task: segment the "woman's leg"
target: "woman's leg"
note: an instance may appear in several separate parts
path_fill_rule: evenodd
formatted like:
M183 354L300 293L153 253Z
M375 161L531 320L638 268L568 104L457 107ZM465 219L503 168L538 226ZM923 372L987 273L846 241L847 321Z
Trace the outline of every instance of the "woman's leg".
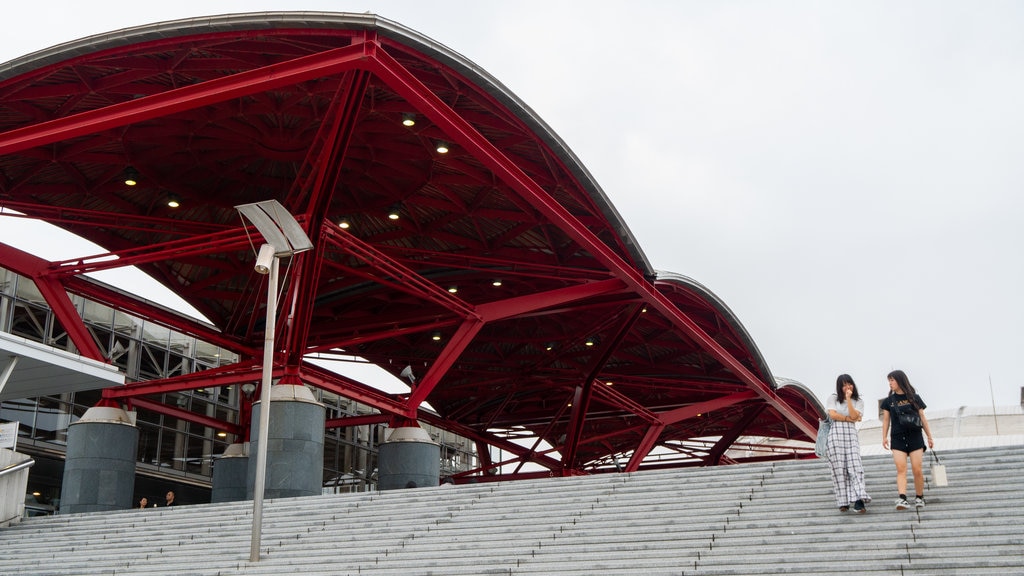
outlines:
M924 485L923 468L922 466L924 449L918 449L909 454L914 481L915 491L915 495L923 495ZM904 466L904 473L905 471L905 464Z
M907 453L896 450L891 450L896 468L896 481L898 490L898 494L906 494L906 489L907 481L906 477L907 465Z

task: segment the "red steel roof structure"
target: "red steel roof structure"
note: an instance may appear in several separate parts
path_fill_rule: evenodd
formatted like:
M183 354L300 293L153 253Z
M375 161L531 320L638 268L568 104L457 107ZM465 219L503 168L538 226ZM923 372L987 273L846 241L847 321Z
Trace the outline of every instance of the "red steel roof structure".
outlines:
M478 442L484 475L494 473L488 445L510 454L518 476L533 475L520 465L533 462L550 475L733 462L742 447L754 459L808 457L811 446L778 449L779 440L813 440L821 405L805 387L777 384L749 335L724 303L698 283L679 275L654 270L602 190L569 149L525 104L469 60L420 34L372 14L273 12L199 18L137 27L71 42L0 65L0 208L57 225L101 246L110 252L54 263L0 244L3 265L33 279L81 354L99 360L104 355L66 295L71 292L239 352L241 363L188 375L106 389L104 400L138 406L245 435L239 426L154 401L154 393L259 381L266 279L254 273L253 235L234 207L275 198L297 217L316 248L290 258L280 300L274 376L335 392L380 410L379 420L402 426L418 418ZM213 324L191 320L84 277L86 272L134 265L180 295ZM334 355L357 355L397 375L411 365L417 378L408 394L386 393L309 361ZM126 171L138 178L137 186L124 185ZM365 423L341 418L328 426Z

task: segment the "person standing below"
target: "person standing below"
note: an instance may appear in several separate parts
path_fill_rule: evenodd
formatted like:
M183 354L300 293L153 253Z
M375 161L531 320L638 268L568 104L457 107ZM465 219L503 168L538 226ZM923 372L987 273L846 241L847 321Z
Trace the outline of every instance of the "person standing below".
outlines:
M898 494L896 510L904 510L910 506L906 496L907 472L907 460L909 456L914 480L915 496L914 506L918 508L925 507L925 502L923 494L924 480L922 467L923 455L926 450L922 429L927 438L927 448L933 448L934 444L929 424L924 412L926 405L902 370L895 370L887 374L890 392L887 398L881 402L882 418L882 448L891 449L896 468L896 479ZM910 421L916 415L919 419L919 424Z
M165 506L169 507L175 505L175 493L172 491L168 491L165 497Z
M866 513L865 503L871 500L866 491L858 434L856 423L862 420L863 410L863 401L851 376L847 374L840 374L836 382L836 392L828 397L827 404L828 415L833 422L827 438L827 458L830 464L832 484L836 503L841 512L847 512L851 504L857 513Z

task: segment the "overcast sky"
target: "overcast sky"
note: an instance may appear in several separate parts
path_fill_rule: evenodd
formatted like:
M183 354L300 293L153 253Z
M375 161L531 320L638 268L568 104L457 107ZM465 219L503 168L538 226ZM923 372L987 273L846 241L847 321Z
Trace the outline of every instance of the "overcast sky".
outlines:
M803 382L825 400L840 373L850 373L868 399L887 394L886 373L903 368L931 409L1017 404L1021 400L1024 310L1024 1L693 2L660 1L586 2L257 1L235 2L177 0L169 3L21 2L4 4L0 62L85 36L159 21L225 13L277 10L372 12L415 30L465 55L514 92L562 137L596 179L625 220L655 268L690 276L721 297L747 328L775 375ZM55 259L95 253L27 231L24 224L0 218L0 240ZM155 289L144 295L167 302Z

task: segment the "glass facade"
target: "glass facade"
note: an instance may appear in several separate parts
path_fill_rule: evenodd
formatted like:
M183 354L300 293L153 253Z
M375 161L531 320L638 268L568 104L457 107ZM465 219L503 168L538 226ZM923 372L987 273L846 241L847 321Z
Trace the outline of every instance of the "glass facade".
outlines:
M71 294L70 298L102 352L126 374L128 383L167 378L235 363L240 359L235 353ZM137 426L140 431L136 467L138 476L185 482L208 493L215 459L231 444L243 440L227 432L137 407ZM19 429L18 451L37 457L58 458L64 454L68 427L101 399L99 390L0 402L0 421L18 421ZM325 435L323 492L355 492L375 489L377 446L385 440L387 426L380 424L327 429ZM31 280L0 267L0 330L71 352L77 351ZM236 385L154 395L151 400L226 422L239 423L240 389ZM443 430L422 425L441 446L441 475L448 475L477 466L472 443ZM314 396L326 406L326 419L368 415L376 411L325 390L313 389ZM30 473L30 492L40 504L49 505L60 496L60 480L52 478L52 465Z

